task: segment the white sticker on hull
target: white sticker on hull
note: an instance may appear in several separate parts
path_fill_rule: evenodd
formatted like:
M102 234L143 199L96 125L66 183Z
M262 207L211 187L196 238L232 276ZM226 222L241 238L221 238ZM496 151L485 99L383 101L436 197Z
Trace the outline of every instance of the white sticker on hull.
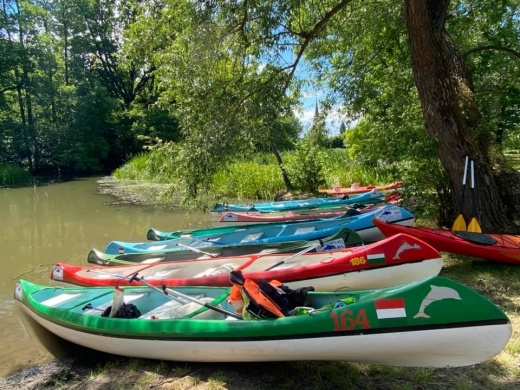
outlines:
M395 260L401 259L400 258L400 256L404 251L409 250L413 250L413 249L417 250L421 249L421 247L418 243L414 243L413 246L406 242L404 242L398 249L396 253L392 259Z
M421 303L418 313L412 318L430 318L430 316L425 313L425 309L434 302L439 301L445 299L451 299L462 300L458 292L452 288L440 286L430 285L431 290Z
M402 217L401 211L399 207L395 206L388 206L390 207L386 207L382 210L377 213L376 212L375 218L376 218L382 221L389 222L400 220Z

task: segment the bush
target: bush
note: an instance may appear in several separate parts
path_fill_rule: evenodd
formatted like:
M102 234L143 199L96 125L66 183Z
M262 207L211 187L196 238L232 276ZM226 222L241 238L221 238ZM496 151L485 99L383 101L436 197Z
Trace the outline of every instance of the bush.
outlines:
M238 161L218 171L213 177L211 191L221 196L241 199L242 198L254 200L259 199L273 199L277 191L283 187L283 182L280 169L276 163L266 164L258 164L257 162L245 161Z
M17 186L30 184L33 182L33 178L31 174L25 170L15 165L4 165L0 167L0 186Z
M308 192L314 192L326 184L324 172L324 168L326 161L326 156L325 151L305 139L298 142L294 151L285 154L284 159L284 166L288 174L293 185L297 189Z

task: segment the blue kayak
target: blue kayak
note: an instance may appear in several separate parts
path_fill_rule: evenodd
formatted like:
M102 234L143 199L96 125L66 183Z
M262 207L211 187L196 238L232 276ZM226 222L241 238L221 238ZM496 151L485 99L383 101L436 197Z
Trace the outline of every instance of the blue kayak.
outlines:
M359 215L334 219L311 221L283 224L277 224L266 227L262 227L225 232L200 236L184 237L166 240L150 242L133 242L113 241L108 244L104 252L108 254L129 253L149 253L181 250L187 247L196 248L201 248L237 245L268 244L288 241L307 240L318 240L335 234L344 228L349 228L359 234L364 242L373 242L385 238L372 221L373 218L395 223L411 226L414 220L413 215L405 209L394 205L387 205Z
M249 211L270 212L318 208L329 208L356 204L360 205L378 203L384 202L384 194L377 190L371 191L350 197L346 196L342 197L324 197L294 200L256 203L254 204L217 204L209 211L214 212L241 211Z

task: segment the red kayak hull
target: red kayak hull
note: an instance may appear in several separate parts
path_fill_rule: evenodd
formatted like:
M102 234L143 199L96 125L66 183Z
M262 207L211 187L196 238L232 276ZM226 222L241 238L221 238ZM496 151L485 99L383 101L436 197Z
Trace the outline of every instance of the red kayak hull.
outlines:
M320 189L319 192L324 193L331 195L346 195L359 194L371 191L371 190L376 189L380 191L386 191L393 190L398 188L402 185L402 181L396 181L387 185L379 186L358 186L354 185L350 187L341 187L337 186L331 189Z
M402 233L415 237L429 244L441 252L445 252L472 257L507 263L520 265L520 235L487 234L466 232L455 232L444 229L433 229L425 227L405 226L389 223L374 219L375 226L379 228L383 234L387 237Z
M422 241L406 235L397 235L368 245L322 252L306 253L293 258L288 254L279 254L240 256L233 258L217 258L204 261L200 260L193 260L112 267L81 266L62 263L58 263L51 273L51 279L65 283L86 286L111 286L140 285L130 277L137 272L151 284L157 286L230 286L229 273L188 275L180 269L186 269L191 267L204 268L208 265L217 267L238 265L234 269L243 271L245 277L252 280L277 280L284 283L310 282L313 286L321 279L326 283L333 279L337 285L331 286L333 291L344 286L340 283L346 283L349 276L354 278L368 276L372 270L385 270L380 273L381 281L386 278L385 283L389 285L408 283L409 279L401 282L401 278L408 278L413 275L398 271L400 265L418 266L423 262L426 268L433 269L438 273L442 266L442 259L438 251ZM278 261L286 255L290 256L288 262Z
M349 208L342 208L338 211L322 212L308 213L304 214L290 211L282 214L254 212L227 212L220 217L219 222L257 223L287 222L290 221L302 221L322 219L333 218L338 218L348 214ZM354 209L350 208L350 209L361 213L374 210L370 207L364 207L366 208Z

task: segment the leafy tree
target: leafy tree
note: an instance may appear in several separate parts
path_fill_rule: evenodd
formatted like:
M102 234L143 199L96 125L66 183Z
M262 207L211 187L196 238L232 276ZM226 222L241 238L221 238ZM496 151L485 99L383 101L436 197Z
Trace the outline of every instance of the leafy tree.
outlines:
M338 79L338 86L345 81L344 94L353 90L352 83L369 81L357 102L377 103L385 117L398 118L400 112L415 119L412 108L419 107L429 141L425 145L426 153L434 152L448 178L449 195L443 201L448 208L454 210L459 198L464 159L465 154L477 159L477 178L486 185L477 187L477 208L484 228L496 230L515 229L514 222L519 216L515 194L519 183L516 171L511 170L496 151L490 131L482 121L470 74L459 49L448 32L449 1L424 0L399 2L389 1L358 5L351 1L293 2L271 2L268 8L253 0L246 3L214 2L216 14L222 15L231 31L235 31L246 47L256 45L256 58L268 57L271 64L280 64L281 53L291 46L295 58L285 67L279 66L279 71L286 71L289 77L283 86L288 86L303 55L320 60L322 50L335 43L335 39L345 33L344 43L358 39L365 40L366 64L374 60L381 65L376 70L376 81L368 72L365 79ZM336 68L346 68L355 57L361 54L357 51L345 50L330 60L341 65ZM407 77L414 82L401 84L401 94L397 93L398 88L389 88L381 75L393 76L402 80ZM414 137L402 137L403 140L421 139L412 129L421 121L414 119L402 129ZM364 34L364 28L371 29L370 22L377 26L380 35ZM416 95L418 99L414 105L400 105L408 101L403 97ZM402 16L397 24L386 23L388 15ZM504 6L501 12L514 15L517 8ZM405 57L410 59L412 67L400 67ZM365 25L350 22L365 16ZM465 9L461 1L455 11ZM485 207L498 200L495 208ZM358 106L357 114L361 117L362 106ZM470 214L470 201L464 213ZM392 45L384 44L387 37ZM355 32L347 26L356 26ZM519 41L510 39L513 45ZM387 137L395 143L396 138ZM517 38L514 33L508 38ZM494 171L490 167L500 167ZM510 20L519 20L513 16Z
M520 208L516 195L520 189L520 178L518 172L509 168L500 154L495 153L493 140L490 136L490 129L485 126L477 103L471 76L459 50L446 30L446 25L450 1L415 1L405 0L407 28L411 46L412 68L421 103L427 132L436 143L437 154L450 179L451 186L454 190L454 195L460 193L464 156L468 155L476 159L476 176L479 182L487 185L479 185L476 191L477 195L476 206L480 213L480 218L484 227L495 231L504 229L513 230L514 221L518 219ZM469 204L465 212L469 215ZM495 207L488 207L491 203Z
M227 24L224 14L210 15L213 10L211 3L206 7L199 7L191 1L167 2L167 7L157 8L155 4L151 4L149 14L154 16L143 20L133 28L134 34L154 47L153 60L157 65L158 89L160 93L158 104L170 110L171 114L178 118L182 134L182 169L187 191L191 195L208 187L203 185L218 167L238 156L257 150L259 145L270 148L280 160L279 148L291 147L288 142L298 127L291 124L291 104L297 97L287 97L283 86L287 80L287 75L264 61L255 58L256 46L244 45ZM150 29L158 32L152 36L145 33ZM291 185L286 175L286 186Z

